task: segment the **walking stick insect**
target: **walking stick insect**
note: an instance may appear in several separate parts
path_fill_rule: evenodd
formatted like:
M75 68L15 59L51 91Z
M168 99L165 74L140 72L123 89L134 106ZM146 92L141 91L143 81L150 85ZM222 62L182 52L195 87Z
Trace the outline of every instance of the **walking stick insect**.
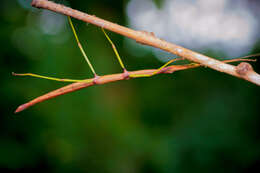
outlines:
M169 61L159 68L158 69L144 70L134 71L130 72L126 70L125 66L114 44L108 35L103 28L100 28L109 42L110 43L118 61L124 73L118 74L108 75L102 76L98 76L93 67L82 46L80 42L74 26L70 17L68 15L68 20L74 36L80 50L83 56L87 62L95 78L89 79L80 80L74 79L63 79L52 77L44 76L36 74L30 73L20 73L22 74L13 73L13 75L18 76L29 76L39 78L63 82L70 82L74 84L72 84L56 90L39 97L31 101L20 106L16 109L15 114L35 104L51 98L53 98L66 93L75 91L79 89L97 84L102 84L110 82L132 78L146 77L150 77L160 73L171 73L175 71L189 69L198 67L202 65L194 63L183 65L177 65L167 66L170 64L178 60L182 60L184 58L179 58L173 59ZM250 61L255 61L251 59L243 59L250 57L258 56L260 54L252 55L240 58L229 60L225 60L224 62Z

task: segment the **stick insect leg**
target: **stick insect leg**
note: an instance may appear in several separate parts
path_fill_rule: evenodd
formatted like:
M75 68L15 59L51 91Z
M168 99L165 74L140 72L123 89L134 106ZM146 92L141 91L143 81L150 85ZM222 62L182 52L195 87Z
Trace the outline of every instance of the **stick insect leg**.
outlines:
M151 74L134 75L130 75L126 69L124 65L116 48L116 47L110 38L105 31L104 28L101 28L107 39L110 43L116 56L121 67L124 71L124 76L125 78L134 77L149 77L154 75L161 71L163 68L175 61L180 60L183 58L173 59L169 61L161 67L155 71Z
M81 52L88 64L91 70L94 75L94 79L79 80L71 79L64 79L52 77L44 76L36 74L30 73L21 73L23 74L11 73L15 76L29 76L37 78L41 78L44 79L57 81L64 82L91 82L91 81L95 83L99 76L96 73L85 52L79 40L73 24L70 17L68 15L68 20L72 30L75 38L77 42L79 48Z
M88 64L91 70L95 77L95 78L98 77L98 76L95 71L91 63L84 50L78 38L76 31L72 22L71 18L68 16L69 23L73 32L75 38L77 42L79 48L81 52Z
M105 31L104 28L101 28L105 36L111 45L114 52L120 65L124 72L124 78L129 78L129 74L124 65L116 48L116 47L108 35Z
M172 63L179 60L183 60L183 58L176 58L174 59L173 59L169 61L159 68L154 71L153 73L149 74L143 74L139 75L139 74L129 76L132 77L150 77L157 74L167 66Z

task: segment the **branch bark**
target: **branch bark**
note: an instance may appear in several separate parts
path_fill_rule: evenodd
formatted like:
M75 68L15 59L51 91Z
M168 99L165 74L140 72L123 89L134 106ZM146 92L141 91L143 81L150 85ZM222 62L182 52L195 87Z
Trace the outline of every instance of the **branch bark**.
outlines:
M232 75L236 77L241 78L260 86L260 75L255 72L252 68L248 68L242 69L243 73L241 75L241 68L246 66L245 65L238 66L231 65L209 57L201 54L166 41L155 36L153 32L140 31L136 31L131 29L102 19L92 15L87 14L59 4L46 0L33 0L31 5L37 8L41 8L46 9L72 17L83 21L106 29L132 39L139 43L150 46L155 47L176 55L197 63L202 64L202 65L213 69L218 71ZM246 64L247 67L250 66L250 64Z

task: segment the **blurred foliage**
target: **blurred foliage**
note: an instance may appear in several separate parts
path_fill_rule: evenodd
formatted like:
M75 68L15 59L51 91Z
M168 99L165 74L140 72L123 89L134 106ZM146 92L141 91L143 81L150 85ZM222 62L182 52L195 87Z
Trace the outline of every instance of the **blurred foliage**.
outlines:
M85 89L44 102L16 115L13 112L17 106L45 93L65 85L57 82L38 79L13 77L10 72L29 72L52 76L81 79L91 77L91 73L77 47L71 31L67 23L54 34L43 29L46 23L43 17L43 10L34 9L29 6L30 1L24 0L11 1L7 0L2 0L0 7L0 29L1 47L0 56L1 86L0 147L0 172L110 172L141 173L164 172L251 172L259 168L260 163L259 112L259 87L248 82L205 68L177 72L171 75L160 75L152 78L124 81ZM79 21L73 20L86 51L99 75L120 72L120 67L110 46L99 28ZM68 1L72 7L126 26L127 24L124 10L128 1L92 0ZM122 36L109 32L129 70L158 67L162 64L151 54L147 54L143 57L136 57L128 52ZM247 54L260 53L260 44L256 44L255 49ZM256 71L260 72L259 61L253 65ZM50 13L47 15L55 16L66 21L64 17ZM221 56L220 52L208 55L214 57Z

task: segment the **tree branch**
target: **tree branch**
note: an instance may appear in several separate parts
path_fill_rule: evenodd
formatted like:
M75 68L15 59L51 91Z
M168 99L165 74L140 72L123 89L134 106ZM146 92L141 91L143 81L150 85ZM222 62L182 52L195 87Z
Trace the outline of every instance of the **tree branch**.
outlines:
M139 43L150 46L155 47L176 55L197 63L202 64L202 65L213 69L222 72L232 75L236 77L244 79L260 86L260 75L255 72L252 67L248 63L246 66L251 68L246 68L242 70L244 72L240 74L241 68L245 67L245 65L238 66L234 66L209 57L198 53L193 51L171 43L167 42L164 40L156 37L153 32L140 31L136 31L131 29L102 19L92 15L87 14L59 4L46 0L33 0L31 5L38 8L42 8L46 9L72 17L83 21L106 29L127 37L132 39Z

